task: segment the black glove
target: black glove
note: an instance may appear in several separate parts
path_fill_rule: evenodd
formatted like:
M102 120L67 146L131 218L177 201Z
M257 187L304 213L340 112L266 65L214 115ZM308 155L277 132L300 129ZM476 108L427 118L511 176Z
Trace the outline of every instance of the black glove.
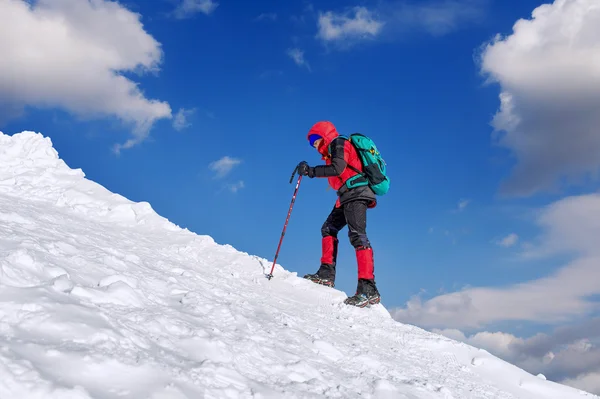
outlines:
M303 161L298 164L297 169L299 174L303 176L308 176L309 178L313 178L314 176L314 168L309 166L306 161Z

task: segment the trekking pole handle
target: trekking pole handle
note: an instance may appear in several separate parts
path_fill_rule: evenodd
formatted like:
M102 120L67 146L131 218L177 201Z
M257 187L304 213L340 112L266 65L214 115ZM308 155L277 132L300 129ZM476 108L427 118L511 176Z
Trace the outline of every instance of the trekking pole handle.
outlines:
M293 179L298 169L298 166L296 166L291 176L289 183L292 184Z

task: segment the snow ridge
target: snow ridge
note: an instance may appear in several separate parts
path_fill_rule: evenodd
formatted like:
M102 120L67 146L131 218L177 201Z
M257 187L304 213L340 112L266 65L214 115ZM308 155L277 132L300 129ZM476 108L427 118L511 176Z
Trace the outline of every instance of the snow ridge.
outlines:
M264 278L271 265L268 260L247 254L181 228L155 213L147 202L135 203L85 178L83 171L71 169L59 158L49 139L31 131L7 136L0 132L0 398L150 398L154 399L209 398L369 398L431 399L500 398L562 399L599 397L531 375L483 351L415 327L395 322L381 304L370 309L354 309L343 305L344 293L310 283L277 265L273 281Z

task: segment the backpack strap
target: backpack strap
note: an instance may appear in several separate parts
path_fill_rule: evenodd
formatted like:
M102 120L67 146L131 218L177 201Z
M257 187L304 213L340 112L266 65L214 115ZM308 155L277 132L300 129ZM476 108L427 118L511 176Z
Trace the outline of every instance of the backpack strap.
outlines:
M358 174L363 175L361 176L365 176L364 172L361 171L354 167L348 163L347 162L347 167L354 171Z
M356 148L357 147L353 145L351 139L345 136L341 136L349 142L355 150L357 154L359 161L361 161L360 158L360 152L359 154L360 149ZM348 162L346 166L358 174L364 177L366 177L367 176L363 172L349 164Z
M359 153L360 149L356 148L352 143L349 138L343 135L339 135L339 136L335 138L342 138L349 142L354 148L357 153L358 158L359 156L359 162L360 160L360 155ZM354 167L348 163L347 162L347 167L349 168L358 174L366 178L366 177L365 173ZM330 158L331 156L331 144L333 143L333 139L332 141L329 145L328 150L328 154Z
M342 186L336 193L340 196L353 188L368 185L368 179L366 174L362 171L356 168L347 161L346 166L357 174L346 180ZM348 137L339 135L339 136L349 142L355 150L357 154L359 160L362 164L359 153L360 149L356 148Z

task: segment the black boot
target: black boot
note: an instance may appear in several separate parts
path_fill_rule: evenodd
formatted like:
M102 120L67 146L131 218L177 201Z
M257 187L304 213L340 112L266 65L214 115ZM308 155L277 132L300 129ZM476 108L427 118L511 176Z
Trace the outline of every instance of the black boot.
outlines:
M333 265L322 264L316 274L308 274L303 277L315 283L323 285L334 288L335 274L336 270L335 269L335 264Z
M353 296L346 299L344 303L348 305L355 306L363 308L369 305L374 305L380 303L381 299L374 280L360 279L358 281L356 294Z

